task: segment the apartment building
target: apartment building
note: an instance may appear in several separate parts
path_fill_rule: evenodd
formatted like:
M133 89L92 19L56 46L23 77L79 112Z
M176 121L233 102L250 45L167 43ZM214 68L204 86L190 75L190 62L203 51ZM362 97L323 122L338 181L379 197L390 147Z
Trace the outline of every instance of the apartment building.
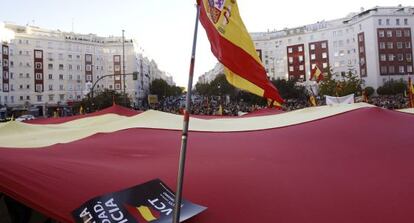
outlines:
M83 99L92 88L96 91L104 89L111 89L121 92L125 91L136 106L140 104L144 98L148 94L150 81L157 78L165 79L170 84L174 84L171 75L159 69L155 61L146 57L139 48L137 42L132 39L125 39L123 44L123 37L100 37L94 34L80 34L55 30L50 30L32 26L22 26L4 22L0 27L1 44L0 67L2 74L0 80L0 105L6 105L10 107L38 107L44 109L48 107L53 107L67 105ZM124 69L125 71L125 90L123 85ZM138 72L136 77L131 73Z
M328 21L321 21L316 23L293 28L265 32L251 33L255 46L270 79L296 79L307 84L313 84L309 81L311 69L316 65L322 69L331 69L335 73L343 74L351 70L364 80L364 85L377 88L389 80L407 80L409 75L413 75L413 49L412 44L414 40L413 32L414 26L414 7L395 6L397 7L377 7L367 10L362 9L357 13L351 13L346 17ZM219 69L215 68L201 76L199 80L210 80L212 75L216 74Z

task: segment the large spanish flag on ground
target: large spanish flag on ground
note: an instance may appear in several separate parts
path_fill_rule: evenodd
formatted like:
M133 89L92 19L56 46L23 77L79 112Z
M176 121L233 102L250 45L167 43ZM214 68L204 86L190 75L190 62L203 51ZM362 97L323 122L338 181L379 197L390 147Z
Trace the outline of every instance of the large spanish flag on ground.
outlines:
M268 99L277 103L283 103L283 99L280 96L278 91L267 78L266 71L257 53L252 40L240 17L236 0L196 0L200 8L200 21L205 29L211 44L211 49L213 53L224 66L225 75L228 82L237 87Z

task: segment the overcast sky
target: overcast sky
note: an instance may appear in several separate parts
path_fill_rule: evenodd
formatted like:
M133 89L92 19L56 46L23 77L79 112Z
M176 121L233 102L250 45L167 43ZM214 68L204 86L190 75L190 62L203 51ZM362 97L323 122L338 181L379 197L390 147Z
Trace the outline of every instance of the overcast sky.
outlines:
M123 28L127 38L135 38L145 50L146 55L155 60L161 69L173 75L175 82L181 86L187 86L188 74L195 17L195 0L73 0L69 1L59 0L0 0L0 21L9 21L20 25L33 24L42 28L57 29L64 31L72 31L72 20L74 25L74 31L80 33L93 33L103 36L116 35L121 36ZM314 23L318 21L340 18L351 12L358 12L362 7L367 9L377 6L396 6L400 4L407 6L414 5L412 0L358 0L335 1L309 0L291 1L265 0L238 0L239 10L247 28L250 32L256 32L294 27ZM212 55L204 30L200 25L195 68L195 83L201 74L213 68L217 61Z

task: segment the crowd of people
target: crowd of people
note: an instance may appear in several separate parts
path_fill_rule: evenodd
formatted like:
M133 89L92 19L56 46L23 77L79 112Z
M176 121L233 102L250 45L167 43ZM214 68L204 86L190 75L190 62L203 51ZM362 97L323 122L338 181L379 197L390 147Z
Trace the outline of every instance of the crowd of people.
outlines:
M240 100L238 101L232 101L225 98L215 97L204 97L195 95L192 99L192 106L191 113L197 115L223 115L236 116L254 111L266 107L265 105L250 104ZM368 102L376 106L388 109L401 109L409 107L408 98L401 94L402 95L376 96L369 97ZM185 106L185 96L181 96L179 97L168 97L162 100L158 103L147 108L176 114L180 114ZM304 108L312 106L311 101L304 99L286 99L285 102L280 109L284 111L290 111ZM315 98L316 106L320 106L325 105L325 98L319 96ZM362 101L357 99L356 102Z
M370 97L368 101L368 103L375 105L375 106L393 110L396 109L401 109L408 108L409 106L409 99L403 95L401 94L397 94L399 95L376 96Z

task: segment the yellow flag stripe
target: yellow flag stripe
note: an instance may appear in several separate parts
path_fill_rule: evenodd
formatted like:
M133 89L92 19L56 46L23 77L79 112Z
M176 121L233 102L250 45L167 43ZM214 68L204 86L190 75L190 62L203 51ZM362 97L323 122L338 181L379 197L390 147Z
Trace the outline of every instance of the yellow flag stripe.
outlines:
M141 207L137 207L137 209L143 218L147 221L151 221L156 220L156 218L151 212L149 208L145 206L139 206Z
M224 71L227 81L236 87L250 92L255 94L261 97L263 97L264 93L264 90L256 85L238 75L229 70L228 68L224 67Z

